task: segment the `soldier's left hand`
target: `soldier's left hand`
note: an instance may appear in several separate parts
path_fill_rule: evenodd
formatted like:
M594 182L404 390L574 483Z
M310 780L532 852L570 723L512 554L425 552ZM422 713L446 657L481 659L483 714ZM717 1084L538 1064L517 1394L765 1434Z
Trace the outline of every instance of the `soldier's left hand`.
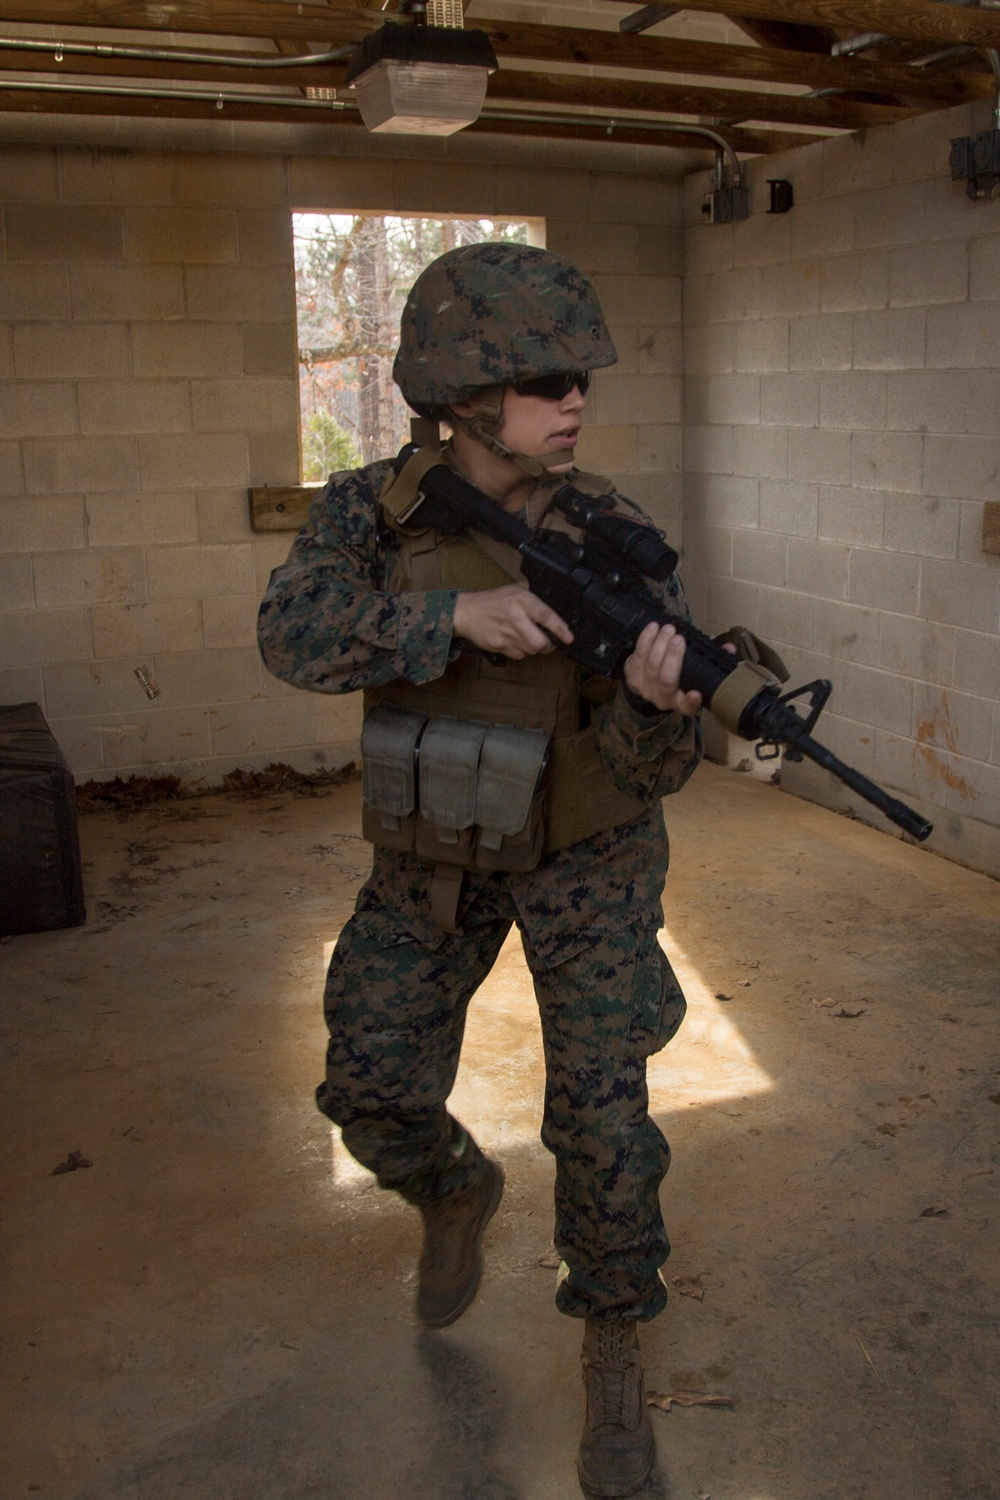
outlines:
M680 677L686 642L671 624L658 625L654 622L646 626L638 638L634 651L624 664L625 682L633 694L644 699L662 712L673 711L689 717L696 714L702 706L702 696L698 691L684 692L680 690Z

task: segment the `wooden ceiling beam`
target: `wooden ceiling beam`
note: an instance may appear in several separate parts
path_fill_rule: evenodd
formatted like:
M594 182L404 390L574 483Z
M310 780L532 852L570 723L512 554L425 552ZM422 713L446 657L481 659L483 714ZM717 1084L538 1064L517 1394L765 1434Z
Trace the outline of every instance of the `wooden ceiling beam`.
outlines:
M493 99L547 102L564 106L591 106L611 111L626 110L706 116L716 119L754 120L803 125L807 127L853 130L897 122L919 112L913 108L851 102L838 97L821 99L731 89L727 90L681 84L656 84L592 77L585 80L565 75L538 74L520 70L501 70L490 78L487 97Z
M866 58L834 58L818 55L672 39L622 35L608 31L548 27L478 18L476 24L488 32L499 57L542 62L548 61L631 70L662 71L772 83L795 83L815 89L838 88L844 91L887 93L949 105L991 96L995 86L989 72L927 73L914 68L882 66ZM264 80L267 70L234 69L227 73L223 65L176 64L178 77L214 77L221 81ZM304 86L330 86L314 69L282 70L281 77ZM18 57L23 71L51 71L41 54L2 51L0 58ZM91 71L80 60L67 55L59 66L64 71ZM132 76L163 76L143 69L135 63ZM344 45L359 35L355 30L352 35L335 38L335 45ZM119 72L117 61L109 59L109 72Z
M878 32L894 37L925 41L940 45L967 44L983 47L1000 47L1000 9L944 4L936 0L685 0L685 9L727 16L822 27L835 31ZM630 0L608 0L608 3L627 4Z

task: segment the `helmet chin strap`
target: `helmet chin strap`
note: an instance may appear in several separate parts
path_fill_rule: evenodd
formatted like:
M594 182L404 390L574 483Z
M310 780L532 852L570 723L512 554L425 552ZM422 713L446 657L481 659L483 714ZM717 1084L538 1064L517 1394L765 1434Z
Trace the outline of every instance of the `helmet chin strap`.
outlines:
M545 476L550 469L574 463L575 450L562 448L538 457L532 457L513 450L500 441L499 435L502 425L502 405L504 385L495 385L483 389L477 409L471 418L460 417L452 411L449 416L448 421L497 456L513 463L524 472L537 479Z

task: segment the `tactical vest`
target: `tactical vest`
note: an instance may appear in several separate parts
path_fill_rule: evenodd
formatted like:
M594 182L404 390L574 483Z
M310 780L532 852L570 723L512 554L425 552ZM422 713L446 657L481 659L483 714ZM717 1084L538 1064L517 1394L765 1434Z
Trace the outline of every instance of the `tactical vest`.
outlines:
M616 691L606 678L581 679L581 669L559 650L517 661L490 657L469 645L437 680L418 685L400 680L364 693L365 721L362 739L364 836L377 845L414 853L437 870L431 903L447 918L450 894L457 900L463 869L523 871L533 869L543 855L638 817L647 805L615 787L599 758L590 710ZM386 587L389 592L490 589L508 585L520 575L516 551L493 543L398 526L389 482L383 493L385 515L402 540L400 554ZM573 486L598 494L611 492L610 482L576 473ZM548 503L544 482L532 496L528 522L537 525ZM553 512L546 524L562 522Z

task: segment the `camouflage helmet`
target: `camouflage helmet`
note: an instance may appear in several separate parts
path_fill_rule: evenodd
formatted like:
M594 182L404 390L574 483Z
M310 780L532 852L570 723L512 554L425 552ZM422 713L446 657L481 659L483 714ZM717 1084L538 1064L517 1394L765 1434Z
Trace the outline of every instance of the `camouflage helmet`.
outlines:
M401 318L400 342L392 375L407 402L417 410L466 400L481 388L572 370L590 370L615 363L618 356L607 329L594 287L575 266L549 250L508 242L488 242L459 247L438 257L422 272L410 290Z

